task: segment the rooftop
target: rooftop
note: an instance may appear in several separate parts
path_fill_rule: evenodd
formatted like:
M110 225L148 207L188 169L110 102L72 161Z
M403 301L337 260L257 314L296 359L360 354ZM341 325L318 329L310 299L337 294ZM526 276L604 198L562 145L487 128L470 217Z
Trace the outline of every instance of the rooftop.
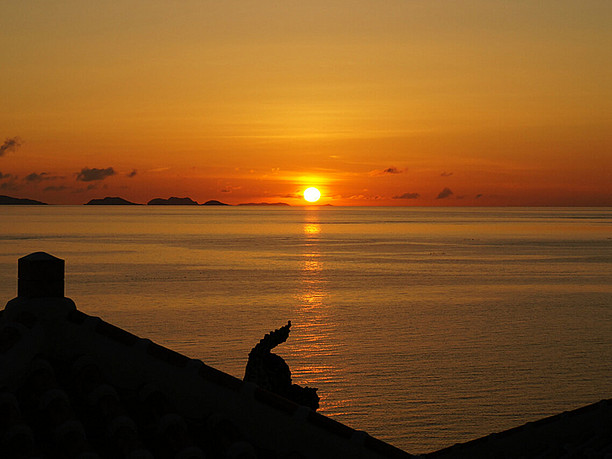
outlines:
M63 281L64 261L47 254L39 252L19 259L18 297L8 302L0 316L0 449L4 457L135 458L323 458L327 457L376 458L403 458L412 456L388 444L289 400L152 342L78 310L74 302L64 296Z
M78 310L74 302L64 296L64 261L41 251L19 259L18 297L8 302L0 316L0 450L2 458L48 457L53 458L178 458L259 458L282 459L319 458L404 458L415 457L388 444L255 385L232 376ZM603 401L421 456L434 459L459 458L612 458L612 399Z

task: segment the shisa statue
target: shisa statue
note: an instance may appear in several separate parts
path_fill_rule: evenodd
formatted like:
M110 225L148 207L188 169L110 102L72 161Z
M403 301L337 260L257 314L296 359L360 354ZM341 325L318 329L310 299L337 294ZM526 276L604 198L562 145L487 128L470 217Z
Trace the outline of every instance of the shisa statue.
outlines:
M292 321L288 321L287 325L266 334L250 352L245 372L244 381L252 382L264 389L282 396L295 402L315 410L319 407L319 399L316 388L304 387L292 383L290 370L283 358L271 352L271 350L288 339Z

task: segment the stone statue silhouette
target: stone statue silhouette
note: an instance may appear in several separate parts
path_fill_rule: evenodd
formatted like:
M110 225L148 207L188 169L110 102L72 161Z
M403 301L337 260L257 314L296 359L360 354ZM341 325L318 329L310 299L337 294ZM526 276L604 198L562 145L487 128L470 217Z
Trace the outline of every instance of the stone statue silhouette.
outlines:
M316 388L302 387L291 382L291 373L289 367L283 358L271 352L271 350L288 339L292 321L288 321L287 325L266 334L250 352L245 372L244 381L253 382L262 388L275 393L314 410L319 407L319 399Z

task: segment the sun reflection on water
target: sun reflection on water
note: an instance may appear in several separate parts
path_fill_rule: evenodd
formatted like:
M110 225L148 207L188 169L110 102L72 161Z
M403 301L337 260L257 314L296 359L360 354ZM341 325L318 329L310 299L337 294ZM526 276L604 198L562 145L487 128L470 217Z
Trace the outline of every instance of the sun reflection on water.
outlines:
M320 412L329 415L339 414L346 410L347 401L342 399L339 369L332 364L338 352L338 337L332 317L333 311L329 302L328 277L324 260L321 254L320 237L322 230L318 211L309 211L306 215L303 227L304 240L300 264L300 290L296 296L296 304L292 353L299 364L291 369L294 382L303 386L317 387L320 398Z
M316 223L305 223L304 226L304 234L308 236L308 235L312 235L319 234L321 231L321 227L319 223L318 222Z

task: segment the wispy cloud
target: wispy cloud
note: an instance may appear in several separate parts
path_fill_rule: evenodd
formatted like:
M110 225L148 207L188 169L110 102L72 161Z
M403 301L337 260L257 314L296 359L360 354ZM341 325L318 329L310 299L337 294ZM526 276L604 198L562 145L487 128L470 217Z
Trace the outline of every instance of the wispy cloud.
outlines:
M0 170L0 180L11 178L13 176L10 174L3 174Z
M28 175L23 178L24 181L37 183L45 179L45 176L48 175L46 172L43 172L39 174L37 173L32 173Z
M393 196L393 199L417 199L421 196L420 195L419 193L412 193L408 192L401 195L395 196Z
M436 198L437 199L444 199L449 197L453 195L454 194L449 188L445 187L438 195Z
M138 173L137 169L134 169L129 173L125 175L129 178L132 178L136 176Z
M21 189L21 185L20 184L16 182L16 177L12 177L7 181L3 181L5 182L0 183L0 190L6 190L15 191Z
M368 195L361 194L357 195L352 195L347 197L347 199L359 201L363 200L366 201L378 201L383 199L383 196L377 195Z
M392 166L388 167L388 168L380 170L373 170L369 172L369 175L374 176L391 175L396 174L400 174L404 172L405 171L394 166Z
M18 137L12 137L14 138L9 138L5 139L4 143L0 146L0 157L5 155L7 153L16 151L22 144L22 140Z
M453 175L453 172L447 172L445 171L440 174L443 177L448 177Z
M76 174L77 175L76 180L86 182L103 180L108 177L112 176L116 174L115 170L111 167L103 169L95 168L88 168L86 167Z
M59 185L61 186L49 186L45 187L43 191L56 191L54 192L63 191L69 188L68 187L63 185Z
M476 195L475 198L478 199L482 197L483 195L484 194L480 193Z
M24 181L32 183L38 183L43 181L52 180L63 178L58 176L53 176L46 172L37 173L33 172L23 178Z

